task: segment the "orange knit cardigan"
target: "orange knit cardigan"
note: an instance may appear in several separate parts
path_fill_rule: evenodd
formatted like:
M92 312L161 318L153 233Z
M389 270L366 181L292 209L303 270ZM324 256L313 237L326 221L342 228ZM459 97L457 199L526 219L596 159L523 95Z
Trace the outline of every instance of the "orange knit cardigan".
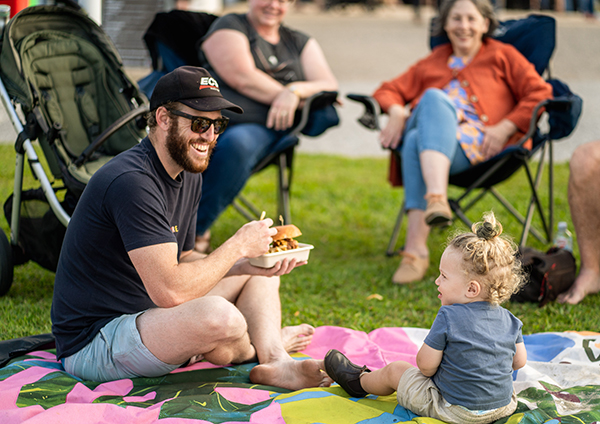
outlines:
M373 95L385 113L394 104L416 106L425 90L429 88L444 88L453 78L457 79L465 90L470 101L484 125L494 125L506 117L518 127L518 132L510 138L506 145L514 144L527 131L534 107L541 101L552 97L552 86L545 82L526 58L512 46L489 38L485 38L479 51L468 65L460 71L450 69L447 64L453 49L449 43L438 46L429 55L412 66L404 73L392 80L382 83ZM529 141L527 148L532 147Z

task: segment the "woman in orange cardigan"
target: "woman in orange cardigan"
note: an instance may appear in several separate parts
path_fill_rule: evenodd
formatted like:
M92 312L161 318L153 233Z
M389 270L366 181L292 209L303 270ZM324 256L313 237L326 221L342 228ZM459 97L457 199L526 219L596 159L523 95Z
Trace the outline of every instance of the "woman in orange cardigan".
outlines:
M504 148L517 140L527 130L533 109L540 101L552 97L552 88L539 75L532 64L513 47L489 38L498 25L490 0L446 0L441 7L437 35L447 35L451 43L436 47L430 55L418 62L398 77L381 85L373 95L389 118L379 137L382 147L401 150L402 177L405 190L405 205L408 212L408 226L402 261L393 278L393 283L402 284L423 279L429 265L429 254L427 240L431 226L442 226L451 224L452 213L447 200L448 177L497 154Z

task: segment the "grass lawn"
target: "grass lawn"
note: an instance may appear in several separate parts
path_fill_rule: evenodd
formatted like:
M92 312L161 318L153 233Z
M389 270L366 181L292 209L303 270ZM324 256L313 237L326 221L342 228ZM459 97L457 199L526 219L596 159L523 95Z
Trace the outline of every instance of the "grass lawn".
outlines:
M448 230L433 231L430 241L432 265L424 281L402 286L392 285L391 277L399 262L399 257L387 258L384 252L402 197L402 190L391 188L386 180L387 159L351 159L339 157L301 154L296 158L292 200L292 214L294 222L304 233L298 240L315 245L311 253L309 264L282 278L281 293L284 325L306 322L316 326L327 325L341 326L368 332L378 327L403 326L429 328L440 305L434 280L437 276L437 266L446 241L453 231L467 229L460 222ZM50 312L54 275L33 263L15 267L14 283L8 294L0 299L0 340L51 331ZM524 322L524 333L573 330L599 331L600 296L589 296L580 304L575 306L553 303L541 308L534 304L504 304ZM250 180L244 192L276 221L275 172L270 169ZM572 229L566 196L569 166L562 164L555 167L555 219L567 221ZM505 232L518 240L520 233L518 223L492 198L486 198L479 207L470 211L470 219L479 220L484 211L493 210L505 227ZM0 198L4 201L12 191L14 166L14 151L11 145L0 145ZM213 229L213 244L218 244L230 236L244 223L244 219L230 207L219 219ZM510 180L501 187L505 195L522 210L528 201L524 175ZM26 169L26 187L38 187ZM547 248L530 237L528 245L542 249ZM8 224L2 218L2 228L8 233Z

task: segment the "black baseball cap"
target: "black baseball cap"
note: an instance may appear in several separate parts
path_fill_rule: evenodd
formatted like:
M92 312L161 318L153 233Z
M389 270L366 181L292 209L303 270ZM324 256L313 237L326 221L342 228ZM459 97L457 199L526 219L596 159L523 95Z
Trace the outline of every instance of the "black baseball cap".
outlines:
M243 109L239 106L227 100L222 96L217 82L206 69L200 67L188 66L181 66L160 78L157 83L151 96L150 103L150 110L155 110L159 107L169 102L179 102L199 111L216 111L226 109L230 110L236 113L243 113Z

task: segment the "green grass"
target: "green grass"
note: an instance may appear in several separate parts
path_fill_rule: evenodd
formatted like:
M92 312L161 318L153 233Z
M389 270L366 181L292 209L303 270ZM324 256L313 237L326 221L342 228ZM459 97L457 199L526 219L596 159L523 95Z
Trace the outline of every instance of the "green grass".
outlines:
M434 281L439 260L448 236L457 229L467 230L460 222L447 231L434 230L430 239L432 265L424 281L403 286L392 285L391 277L399 262L398 257L388 258L384 253L402 197L402 190L391 188L386 180L387 159L351 159L339 157L301 154L296 159L292 198L292 217L304 233L298 240L315 245L309 264L282 278L281 293L284 325L306 322L316 326L331 325L347 327L368 332L378 327L403 326L429 328L439 307ZM51 331L50 310L54 275L33 263L15 267L14 283L8 294L0 299L0 340ZM583 330L598 331L600 296L589 296L577 306L552 303L540 309L534 304L504 304L523 321L525 334L550 331ZM269 169L250 180L244 193L271 217L277 220L274 170ZM566 220L572 229L566 197L568 165L555 165L555 220ZM5 199L12 191L14 163L13 146L0 145L0 198ZM213 228L213 244L218 244L234 233L246 221L230 207L220 218ZM519 227L493 198L486 198L479 207L469 212L471 219L478 220L485 210L494 210L505 227L505 232L517 239L520 235ZM522 210L528 201L524 175L519 175L501 186L501 191ZM530 237L528 245L542 249L547 248ZM26 171L26 187L37 186ZM8 224L2 219L3 230L8 231ZM376 293L382 298L369 298Z

